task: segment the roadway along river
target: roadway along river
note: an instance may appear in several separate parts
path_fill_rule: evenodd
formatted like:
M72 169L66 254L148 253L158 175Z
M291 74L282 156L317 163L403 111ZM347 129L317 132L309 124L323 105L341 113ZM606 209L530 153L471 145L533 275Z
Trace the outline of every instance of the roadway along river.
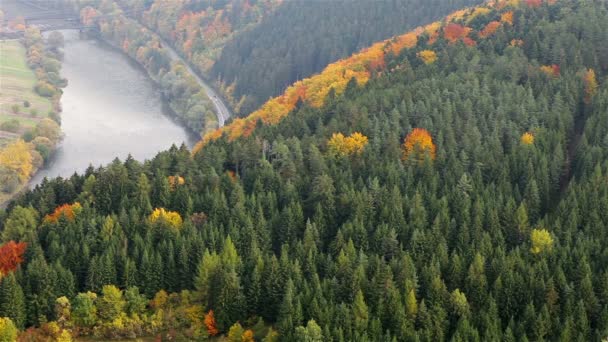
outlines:
M62 116L62 127L64 137L52 161L32 179L31 185L36 185L45 177L69 177L75 172L81 173L90 165L97 166L107 164L117 157L123 160L130 154L139 161L155 156L160 151L168 149L172 144L181 145L184 141L189 148L195 143L195 137L191 135L180 125L171 118L166 106L161 99L160 92L142 70L124 55L97 40L80 38L78 31L66 29L63 33L65 38L64 57L61 75L69 80L61 101L63 109Z
M167 42L158 35L159 40L160 39L163 46L169 54L171 60L176 61L181 61L185 66L188 71L194 76L196 80L199 84L205 91L207 95L214 105L216 112L218 123L220 127L224 126L226 120L230 118L231 114L228 108L214 90L209 86L206 83L190 66Z

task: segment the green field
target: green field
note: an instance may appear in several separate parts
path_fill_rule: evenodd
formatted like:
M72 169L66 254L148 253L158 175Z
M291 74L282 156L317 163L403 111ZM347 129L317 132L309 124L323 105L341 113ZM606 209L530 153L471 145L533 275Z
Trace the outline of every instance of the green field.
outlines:
M27 66L26 59L25 49L19 41L15 40L0 41L0 125L4 122L11 120L17 120L20 124L20 128L16 133L4 131L0 128L0 146L18 137L26 130L36 125L38 121L47 116L52 107L51 100L40 96L34 91L34 87L37 81L34 72ZM16 114L13 109L14 104L20 106ZM29 101L30 105L28 109L24 105L24 101ZM33 109L37 112L35 114L31 113Z

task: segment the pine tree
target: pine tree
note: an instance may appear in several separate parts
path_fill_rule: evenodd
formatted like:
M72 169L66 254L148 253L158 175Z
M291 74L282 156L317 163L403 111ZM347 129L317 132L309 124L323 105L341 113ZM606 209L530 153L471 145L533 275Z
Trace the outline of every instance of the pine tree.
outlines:
M6 317L10 318L18 329L23 329L25 325L26 312L24 295L21 287L17 282L13 273L9 273L1 278L0 287L0 317Z
M365 300L363 294L361 290L359 290L356 295L354 301L352 311L353 309L354 324L356 332L360 334L364 334L367 329L369 318L368 306L366 305Z
M281 304L279 313L278 329L281 335L288 340L293 339L293 335L296 327L300 325L302 320L302 316L301 307L299 301L295 296L295 287L293 282L290 278L287 282L282 304Z

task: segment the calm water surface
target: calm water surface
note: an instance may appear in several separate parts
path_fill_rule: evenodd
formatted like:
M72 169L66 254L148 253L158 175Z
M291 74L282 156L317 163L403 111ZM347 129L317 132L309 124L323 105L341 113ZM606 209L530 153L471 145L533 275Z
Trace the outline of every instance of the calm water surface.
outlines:
M35 185L41 182L44 177L69 177L75 172L81 173L90 165L97 166L107 164L117 157L123 160L130 154L138 161L153 157L160 151L168 149L172 144L180 145L184 142L190 148L194 142L194 137L184 128L172 119L161 98L159 91L145 73L123 54L94 39L81 38L78 32L74 30L61 31L65 36L64 58L62 69L62 76L68 79L68 83L61 100L63 111L61 115L64 137L52 161L32 179L31 184Z

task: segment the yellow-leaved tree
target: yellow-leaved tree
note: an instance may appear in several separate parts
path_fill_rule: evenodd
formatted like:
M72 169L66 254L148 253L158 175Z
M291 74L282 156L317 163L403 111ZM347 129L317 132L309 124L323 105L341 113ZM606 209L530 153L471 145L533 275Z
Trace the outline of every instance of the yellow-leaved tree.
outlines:
M356 132L347 137L340 133L334 133L328 142L328 147L331 154L342 156L345 156L362 153L364 149L368 142L368 138L364 135L358 132Z
M425 50L418 52L417 56L426 64L428 65L433 63L437 60L437 56L435 52L431 50Z
M545 229L534 229L531 233L531 247L530 251L534 254L538 254L551 251L553 247L553 239L550 233Z
M33 158L31 154L29 145L20 139L10 144L0 151L0 167L4 167L17 173L21 182L25 182L29 177L33 168Z
M177 229L181 228L183 222L181 217L179 213L171 211L166 210L163 208L157 208L150 214L149 218L150 222L155 223L162 223L166 224L172 228Z
M534 135L530 132L527 132L522 135L520 140L522 144L527 145L531 145L533 144L535 139Z
M18 330L13 322L10 318L6 317L0 317L0 340L3 341L16 341L18 333Z
M593 69L588 69L584 74L583 79L585 87L584 92L585 90L585 95L584 99L585 103L589 104L597 92L598 85L595 72Z
M185 181L183 177L181 176L168 176L168 182L172 191L179 185L184 185L185 183Z

